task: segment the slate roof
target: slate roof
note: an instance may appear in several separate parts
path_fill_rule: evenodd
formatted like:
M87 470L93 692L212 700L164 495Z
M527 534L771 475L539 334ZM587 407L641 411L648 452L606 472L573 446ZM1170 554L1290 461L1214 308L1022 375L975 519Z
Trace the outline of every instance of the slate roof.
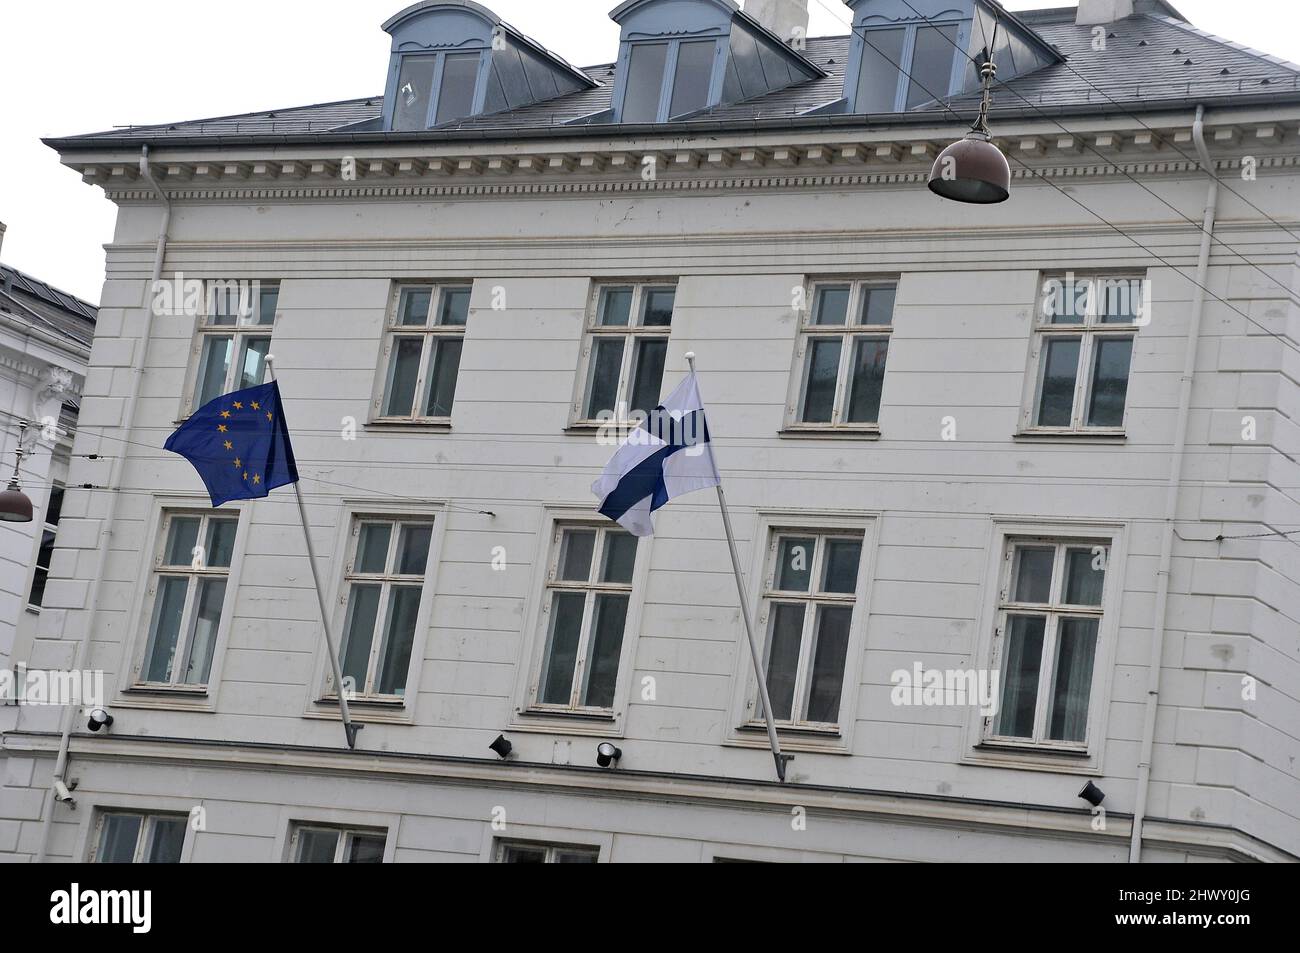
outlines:
M8 312L26 321L88 348L92 343L98 308L86 302L7 265L0 264L0 311Z
M978 101L978 93L955 96L943 104L927 104L909 113L884 116L804 115L841 97L850 37L809 38L805 55L829 74L743 103L724 105L686 119L640 127L568 124L609 108L613 82L613 64L585 68L584 72L601 85L516 110L474 118L426 132L385 132L378 126L383 96L209 119L124 129L44 141L58 149L83 149L141 143L209 145L278 142L490 139L499 140L556 133L609 135L624 130L669 132L756 125L862 125L877 122L934 121L934 111L954 110L969 120ZM1093 27L1074 24L1074 7L1024 12L1017 17L1061 53L1066 59L999 85L993 113L1002 116L1064 113L1107 114L1121 108L1132 112L1181 107L1300 101L1300 66L1212 35L1160 11L1173 9L1164 3L1109 25L1105 51L1093 51Z

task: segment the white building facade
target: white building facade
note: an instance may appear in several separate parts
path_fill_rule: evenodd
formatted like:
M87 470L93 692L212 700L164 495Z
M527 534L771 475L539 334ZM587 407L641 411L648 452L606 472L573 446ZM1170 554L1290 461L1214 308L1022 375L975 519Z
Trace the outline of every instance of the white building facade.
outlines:
M635 0L614 11L624 33L618 63L577 72L471 3L422 3L389 21L394 55L387 98L53 143L120 207L73 458L70 490L39 630L24 655L33 668L103 670L113 727L88 733L84 713L33 705L1 709L0 851L9 860L364 861L1292 861L1300 856L1300 563L1296 548L1300 382L1300 100L1294 67L1198 33L1160 2L1106 24L1113 60L1089 59L1094 28L1066 10L1003 20L1015 64L990 122L1013 171L1012 200L990 208L947 203L925 190L934 157L974 119L960 60L944 92L961 116L912 101L927 43L969 40L994 8L975 2L948 35L877 0L850 3L862 48L843 37L786 45L724 0ZM636 540L596 513L590 486L609 457L608 411L648 410L684 376L693 351L790 771L776 782L716 499L698 492L658 511L656 536ZM347 749L292 489L213 509L192 466L160 448L172 430L205 400L262 380L273 351L330 617L361 736ZM1206 87L1088 107L1088 83L1180 49ZM691 100L689 43L653 32L660 16L719 52ZM204 282L200 313L158 309L155 279ZM898 41L913 67L882 95L870 51ZM747 42L784 86L738 100ZM501 50L523 61L530 95L552 83L554 101L514 100ZM430 51L475 35L486 45L474 64ZM205 292L212 282L242 282L242 311ZM75 811L52 793L56 774L74 786ZM1106 794L1099 811L1078 797L1088 781ZM595 762L602 741L622 755L607 768ZM487 746L503 733L513 748L503 761ZM902 109L854 109L883 95Z

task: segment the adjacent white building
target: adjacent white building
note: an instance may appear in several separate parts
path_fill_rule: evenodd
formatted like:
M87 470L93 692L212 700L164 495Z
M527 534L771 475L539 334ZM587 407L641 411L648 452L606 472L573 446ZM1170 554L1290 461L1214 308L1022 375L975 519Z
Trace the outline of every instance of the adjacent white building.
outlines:
M48 706L1 709L0 849L8 859L260 861L1296 860L1300 855L1300 558L1300 311L1300 68L1198 31L1165 2L1105 3L1012 16L986 0L852 0L853 36L805 39L797 15L774 32L727 0L631 0L611 12L622 33L615 61L579 71L473 2L422 2L396 15L385 97L50 141L65 161L120 207L72 462L69 490L39 631L23 656L35 667L103 669L113 726L96 731ZM596 514L590 485L610 455L609 416L651 409L684 375L692 350L733 515L790 778L776 783L716 501L701 492L659 510L657 536L636 540ZM213 510L191 465L160 448L175 426L205 401L262 380L273 351L330 616L361 737L347 750L292 490ZM987 208L944 202L925 188L937 152L966 132L979 106L977 68L990 49L999 69L991 127L1013 170L1012 200ZM226 283L198 309L158 308L155 281ZM75 781L75 811L53 795L55 777ZM1100 811L1078 797L1087 782L1105 793ZM487 746L504 733L513 748L503 761ZM602 742L621 756L598 766Z

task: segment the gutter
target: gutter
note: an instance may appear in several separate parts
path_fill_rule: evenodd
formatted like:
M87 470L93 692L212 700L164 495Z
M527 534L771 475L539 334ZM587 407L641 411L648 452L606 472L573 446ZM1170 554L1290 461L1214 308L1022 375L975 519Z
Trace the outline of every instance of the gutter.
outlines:
M1157 586L1147 679L1147 693L1142 740L1138 765L1138 780L1129 854L1129 863L1141 862L1142 830L1147 810L1165 638L1175 522L1187 442L1190 408L1198 347L1206 296L1209 262L1218 205L1219 180L1204 139L1204 105L1198 105L1192 129L1193 138L1203 169L1210 179L1207 189L1193 303L1186 342L1174 446L1172 450L1164 513L1165 528L1157 572Z
M151 336L154 313L151 297L161 275L166 251L172 208L169 200L153 176L149 164L149 147L144 145L139 158L140 177L151 187L159 202L161 211L151 282L146 291L146 309L145 328L134 359L131 392L126 405L122 428L126 445L130 444L144 373L146 355ZM108 509L100 528L97 569L88 597L88 613L74 659L73 671L84 667L99 614L99 595L107 568L113 529L121 494L109 493ZM41 863L47 859L53 816L58 802L55 784L66 784L71 734L80 709L69 705L63 712L60 742L52 779L50 795L43 810L40 846L34 862ZM108 486L120 486L129 453L114 454Z

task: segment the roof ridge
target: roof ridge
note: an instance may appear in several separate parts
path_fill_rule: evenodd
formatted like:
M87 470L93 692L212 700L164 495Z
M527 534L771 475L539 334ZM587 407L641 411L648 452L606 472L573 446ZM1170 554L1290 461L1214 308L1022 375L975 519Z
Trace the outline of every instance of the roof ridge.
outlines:
M177 126L219 122L284 113L290 113L332 106L338 106L375 100L382 104L384 96L382 94L294 106L255 110L240 113L192 119L124 126L66 138L76 138L115 135L124 130L143 131L168 128Z

